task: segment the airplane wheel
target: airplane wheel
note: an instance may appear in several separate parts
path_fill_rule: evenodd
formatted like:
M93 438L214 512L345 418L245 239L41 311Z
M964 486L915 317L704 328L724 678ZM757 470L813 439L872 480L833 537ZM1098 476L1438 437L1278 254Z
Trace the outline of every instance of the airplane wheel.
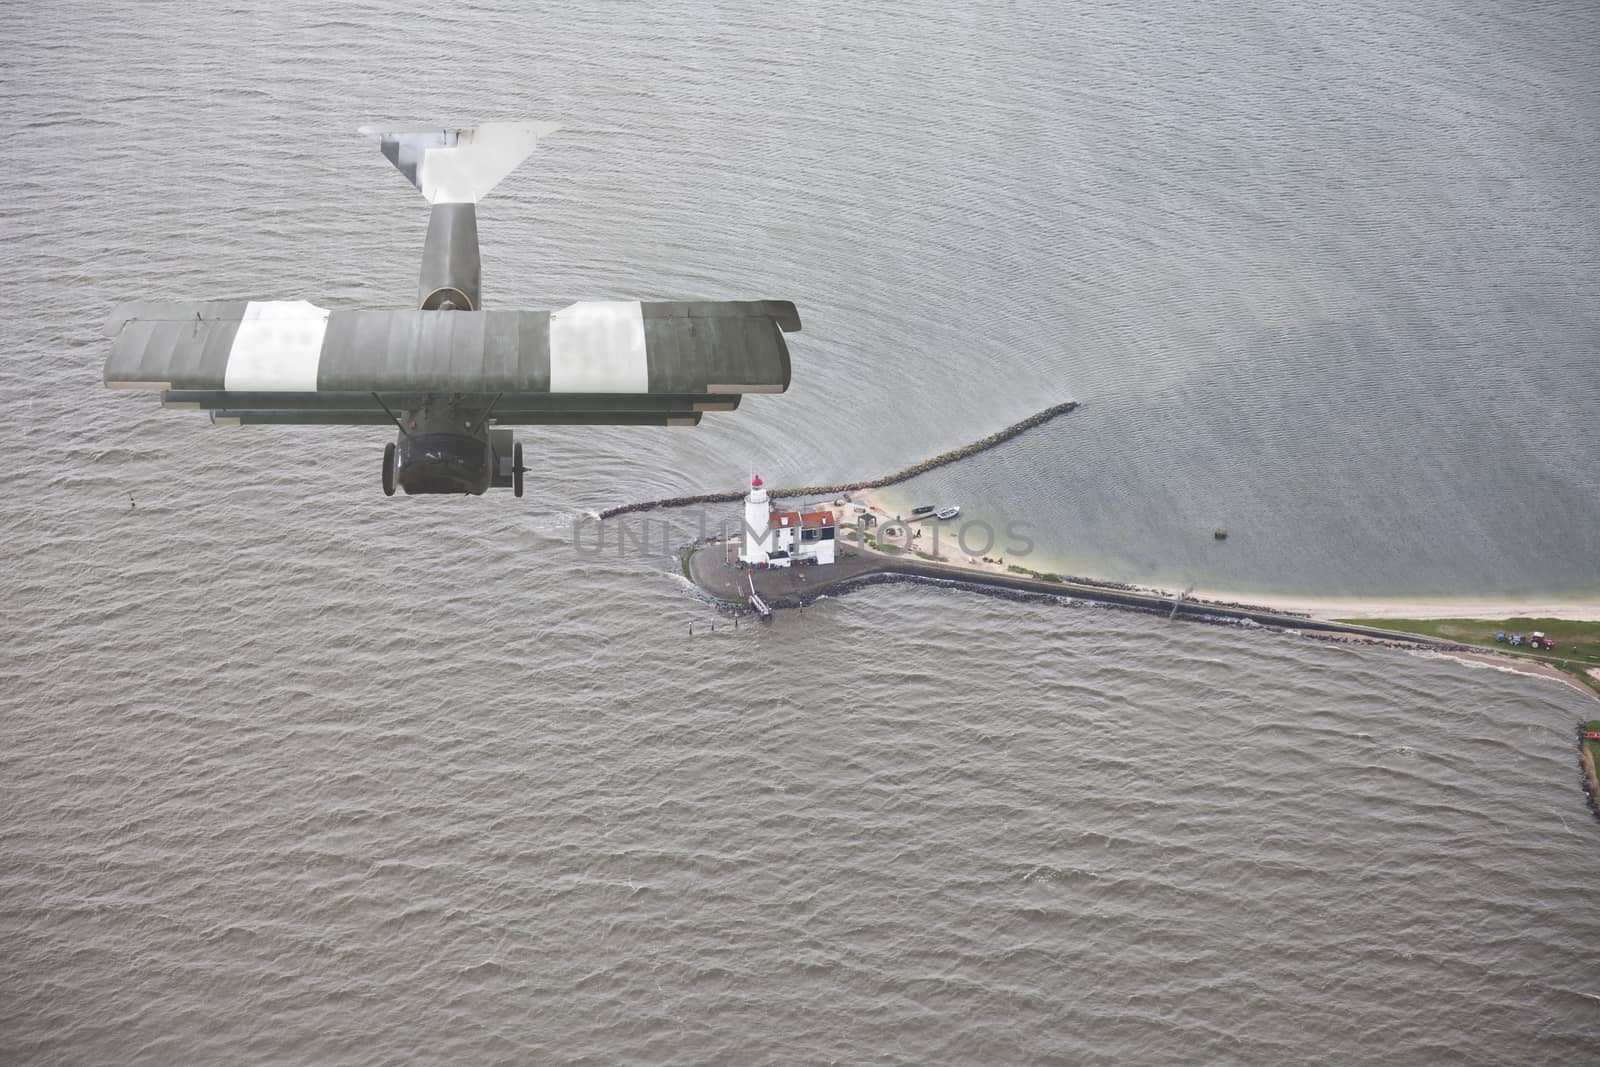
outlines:
M382 470L382 480L383 490L386 496L394 496L396 489L396 445L392 442L385 447Z
M521 442L516 442L513 448L513 492L515 497L519 498L523 497L523 450Z

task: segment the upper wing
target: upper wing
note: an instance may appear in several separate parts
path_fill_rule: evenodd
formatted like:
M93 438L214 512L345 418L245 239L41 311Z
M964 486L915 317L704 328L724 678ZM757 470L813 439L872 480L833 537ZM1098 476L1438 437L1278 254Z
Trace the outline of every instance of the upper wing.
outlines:
M273 394L283 400L270 410L300 410L317 394L500 394L514 401L505 412L529 410L529 404L579 399L591 414L634 409L607 399L643 401L643 411L726 408L742 392L784 392L790 381L790 360L782 334L801 329L795 305L784 301L642 303L618 301L579 302L557 311L329 311L303 301L236 301L228 302L123 304L114 310L105 330L113 345L105 366L105 382L113 388L147 388L210 393L204 404L174 397L176 403L227 410L233 394ZM345 411L342 398L321 411Z

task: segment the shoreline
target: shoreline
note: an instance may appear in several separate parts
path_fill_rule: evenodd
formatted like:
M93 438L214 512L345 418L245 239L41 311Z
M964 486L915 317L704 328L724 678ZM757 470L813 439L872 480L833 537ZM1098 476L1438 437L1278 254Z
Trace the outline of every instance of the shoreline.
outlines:
M1600 819L1600 776L1598 778L1593 748L1594 743L1584 739L1585 730L1600 730L1600 720L1590 720L1579 724L1578 737L1580 764L1584 778L1584 788L1588 805L1596 817Z
M1532 677L1539 677L1556 681L1600 701L1600 693L1580 683L1570 675L1546 663L1509 653L1497 653L1487 650L1463 651L1437 651L1440 656L1452 659L1469 666L1477 666Z
M892 562L881 569L811 590L806 595L769 597L768 602L774 609L802 607L826 596L839 595L878 585L905 583L957 589L1022 602L1037 602L1051 599L1092 601L1116 609L1182 618L1190 622L1225 624L1247 623L1312 640L1431 655L1452 660L1469 669L1486 669L1552 681L1599 702L1600 694L1554 666L1526 656L1438 640L1401 631L1313 617L1281 616L1266 610L1252 610L1248 605L1220 604L1204 600L1160 601L1133 594L1140 602L1132 602L1114 593L1075 585L1001 584L989 576L930 573Z
M735 539L704 542L688 547L683 570L697 588L723 604L745 606L753 589L771 609L801 608L817 599L882 584L905 582L952 587L1018 601L1081 600L1144 613L1216 624L1251 624L1323 641L1367 645L1446 656L1464 665L1553 680L1600 701L1600 693L1536 656L1506 652L1436 636L1384 628L1384 618L1418 619L1433 611L1438 618L1471 618L1460 613L1467 604L1490 607L1490 600L1325 600L1265 597L1246 600L1220 599L1218 594L1181 593L1128 584L1034 572L998 557L952 559L920 551L913 522L909 549L885 551L849 535L839 537L838 561L825 570L807 567L749 571L736 564ZM896 522L865 494L857 494L834 506L850 509L842 518L840 535L853 528L854 508L863 506L891 524ZM1530 606L1520 602L1510 605L1521 610ZM1600 618L1600 604L1592 615Z
M1360 624L1286 613L1255 605L1160 593L1109 583L1103 584L1064 578L1050 579L884 553L850 544L827 573L804 567L752 571L738 567L730 558L737 539L693 545L685 564L690 580L715 600L744 607L748 602L749 585L774 609L802 607L818 599L876 585L907 581L991 593L1018 600L1064 599L1097 602L1147 613L1210 622L1244 622L1296 632L1312 632L1437 651L1471 648L1447 640Z

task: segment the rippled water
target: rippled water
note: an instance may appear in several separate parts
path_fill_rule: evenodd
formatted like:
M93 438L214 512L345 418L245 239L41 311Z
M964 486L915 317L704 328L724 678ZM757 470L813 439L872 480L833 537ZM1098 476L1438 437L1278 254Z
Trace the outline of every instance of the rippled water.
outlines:
M0 260L4 471L0 736L0 1060L7 1062L1350 1062L1578 1063L1600 1033L1590 900L1600 827L1582 808L1570 727L1594 705L1557 685L1449 663L1073 606L1020 605L947 590L883 586L737 631L686 590L659 530L646 548L576 550L573 517L624 499L735 485L754 460L781 481L860 476L903 466L1071 395L1081 411L906 491L960 498L975 515L1037 517L1066 562L1113 576L1307 592L1593 592L1600 446L1596 424L1595 9L1557 3L1506 16L1349 2L1305 12L1219 5L1179 17L1035 4L944 13L677 3L621 16L608 8L84 5L16 23L0 86L15 118ZM402 306L410 297L426 217L420 200L352 130L364 121L526 116L569 124L482 208L486 300L543 307L579 297L781 296L801 305L794 388L688 431L536 430L537 486L525 500L385 500L376 487L381 434L364 430L226 432L99 386L105 310L130 297L297 296L337 306Z

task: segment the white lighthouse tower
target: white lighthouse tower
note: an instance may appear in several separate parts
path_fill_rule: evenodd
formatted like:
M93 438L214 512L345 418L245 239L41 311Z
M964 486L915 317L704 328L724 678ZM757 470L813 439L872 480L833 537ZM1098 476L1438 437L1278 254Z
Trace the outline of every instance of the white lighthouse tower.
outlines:
M772 538L769 532L770 522L770 506L769 497L759 476L754 474L751 481L751 488L744 505L744 528L740 558L742 562L752 566L760 566L768 563Z

